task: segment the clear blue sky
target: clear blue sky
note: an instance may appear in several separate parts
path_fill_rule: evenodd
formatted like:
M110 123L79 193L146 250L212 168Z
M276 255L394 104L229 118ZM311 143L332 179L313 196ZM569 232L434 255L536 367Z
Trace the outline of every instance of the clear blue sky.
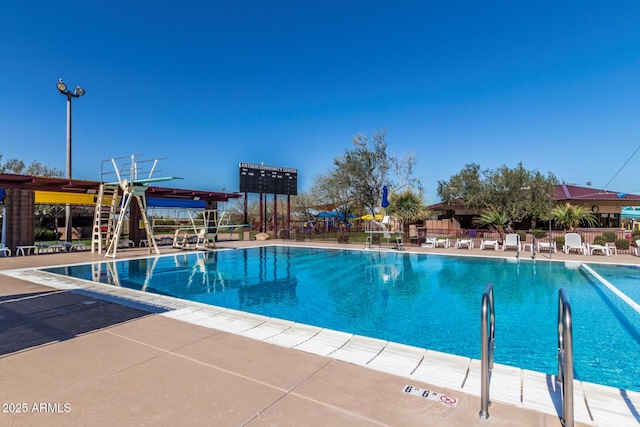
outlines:
M66 100L54 87L58 80L85 88L87 95L73 101L73 177L99 180L100 160L141 153L148 159L164 157L161 174L184 177L174 186L196 189L238 191L238 162L298 168L300 192L309 188L316 174L328 171L334 158L351 146L352 135L386 129L389 152L399 155L417 152L417 175L423 179L428 204L437 202L437 180L445 180L472 161L486 169L523 162L525 168L552 173L569 183L603 188L640 144L640 3L636 1L515 2L369 1L128 1L116 0L108 2L7 0L0 13L0 152L6 159L14 157L65 170ZM606 188L611 190L640 193L639 153Z

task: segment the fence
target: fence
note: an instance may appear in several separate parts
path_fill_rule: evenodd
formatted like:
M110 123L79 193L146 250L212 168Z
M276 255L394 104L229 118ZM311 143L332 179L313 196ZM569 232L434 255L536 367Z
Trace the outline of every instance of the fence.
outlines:
M359 233L363 233L364 228L357 224L350 227L342 226L328 226L323 223L301 222L292 222L289 229L279 230L277 238L283 238L289 240L304 240L356 242L365 239L357 237ZM405 226L403 239L405 246L419 245L427 239L433 237L454 239L469 239L474 241L474 246L479 247L482 240L502 240L498 232L482 229L445 229ZM635 242L630 231L619 229L592 229L582 228L575 231L582 237L582 241L586 244L593 244L594 240L605 233L614 233L617 253L622 254L632 254L635 247ZM558 230L552 229L550 239L548 230L536 230L543 235L536 240L543 242L555 241L558 250L562 250L566 230ZM529 230L527 231L515 231L521 234L521 244L534 244L534 234ZM414 236L409 233L410 229L415 231ZM624 240L629 243L620 242Z

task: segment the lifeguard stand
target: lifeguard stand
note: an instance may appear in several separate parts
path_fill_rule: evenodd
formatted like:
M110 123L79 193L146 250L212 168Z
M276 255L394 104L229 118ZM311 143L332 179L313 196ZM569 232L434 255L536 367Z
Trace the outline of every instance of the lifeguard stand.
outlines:
M93 227L91 249L93 253L101 253L105 249L105 257L115 258L119 244L124 222L128 215L132 199L137 201L147 236L149 255L153 249L156 254L160 253L154 238L147 216L146 190L151 183L179 179L174 177L154 178L154 173L159 159L140 161L136 161L135 155L125 157L115 158L101 162L101 183L96 202ZM104 172L104 164L110 162L115 172ZM107 181L104 177L115 174L117 181Z

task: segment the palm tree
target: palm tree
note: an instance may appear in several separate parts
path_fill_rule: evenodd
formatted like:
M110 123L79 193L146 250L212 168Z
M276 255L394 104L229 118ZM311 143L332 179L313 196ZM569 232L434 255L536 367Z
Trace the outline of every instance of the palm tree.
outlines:
M569 203L564 204L555 206L552 210L552 219L559 225L564 228L566 228L570 231L574 231L577 226L581 223L585 223L590 226L595 226L599 224L593 213L583 206L579 205L573 205Z
M393 193L390 197L390 204L387 209L388 214L396 214L402 218L403 222L421 219L428 217L428 211L424 204L420 195L411 190L405 190L404 192L397 194Z
M502 212L495 208L487 208L472 220L474 224L483 227L487 227L491 230L494 230L498 232L501 240L504 241L505 236L504 231L505 226L511 221L507 213Z

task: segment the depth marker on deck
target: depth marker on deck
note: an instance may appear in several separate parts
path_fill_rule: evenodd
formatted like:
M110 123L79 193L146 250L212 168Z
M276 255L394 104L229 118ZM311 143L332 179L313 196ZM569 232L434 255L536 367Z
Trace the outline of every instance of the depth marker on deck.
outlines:
M458 401L455 397L448 395L443 394L425 389L415 386L409 385L405 385L402 392L409 394L428 399L428 400L437 401L451 407L457 406Z

